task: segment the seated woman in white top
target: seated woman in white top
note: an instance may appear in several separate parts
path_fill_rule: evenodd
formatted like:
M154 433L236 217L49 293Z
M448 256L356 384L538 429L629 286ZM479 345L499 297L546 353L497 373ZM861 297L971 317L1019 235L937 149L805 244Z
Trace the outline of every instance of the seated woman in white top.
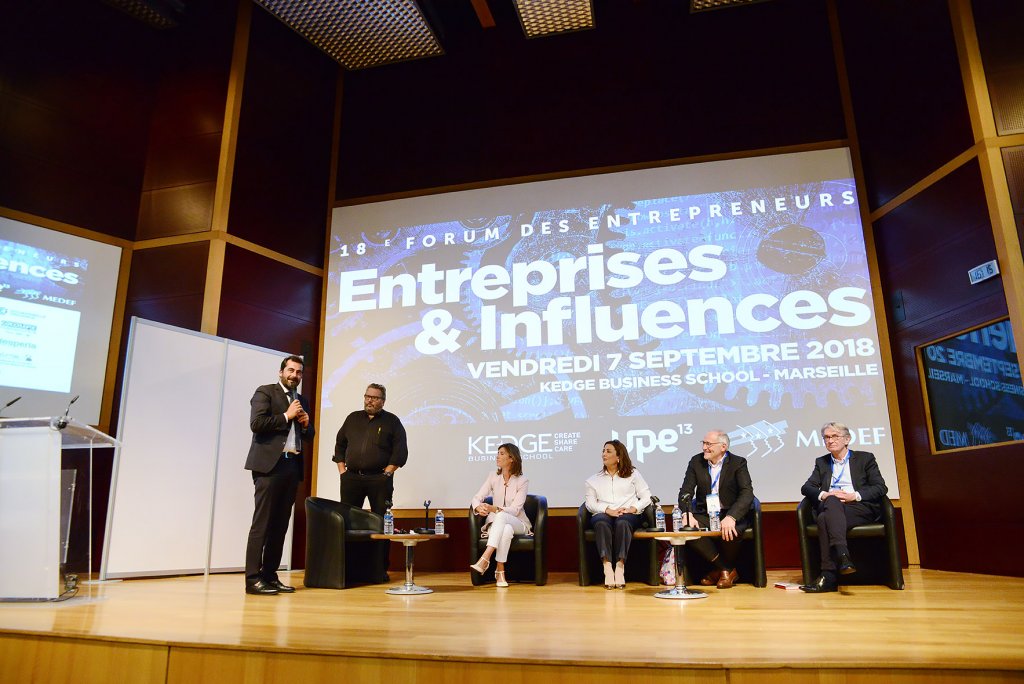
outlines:
M488 569L491 557L496 556L497 565L495 573L496 587L508 587L504 566L514 534L527 534L531 532L531 524L524 510L529 482L522 474L522 461L519 448L515 444L507 443L499 446L496 458L497 470L489 475L472 500L471 508L479 515L488 516L483 529L487 532L487 546L480 558L470 567L482 574ZM491 505L482 501L489 496L492 500Z
M633 466L624 444L617 439L605 443L602 453L603 468L600 472L587 479L585 505L592 515L590 523L595 533L596 545L603 564L605 585L606 589L625 589L624 568L633 534L642 524L641 512L651 503L650 489L641 475Z

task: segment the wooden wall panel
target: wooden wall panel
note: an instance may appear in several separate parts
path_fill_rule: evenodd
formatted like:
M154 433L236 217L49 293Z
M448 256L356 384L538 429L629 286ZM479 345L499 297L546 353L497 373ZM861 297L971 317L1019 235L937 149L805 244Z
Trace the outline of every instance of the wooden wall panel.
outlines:
M919 325L937 316L944 316L968 307L977 299L1000 294L1003 286L998 278L972 286L967 277L968 269L997 257L978 162L972 160L918 195L875 222L874 229L877 257L885 291L890 296L898 292L905 310L905 321L889 321L897 331ZM969 325L960 319L950 333Z
M999 0L972 0L972 10L991 100L996 129L1000 136L1024 132L1024 50L1021 46L1020 27L1024 26L1024 3L1009 3Z
M168 32L166 52L160 66L153 115L149 123L148 146L136 238L143 239L210 231L225 115L228 78L232 55L236 2L190 4L188 8L189 21Z
M511 3L490 3L497 27L483 30L470 3L434 3L446 56L345 74L337 182L338 199L506 178L838 139L845 135L824 0L780 1L690 15L687 2L595 2L596 29L526 41Z
M922 344L1007 314L1006 301L999 278L970 286L966 270L996 256L978 165L972 161L878 220L874 227L882 281L887 297L898 291L904 300L907 320L891 324L894 362L922 564L926 568L1023 576L1024 572L1024 549L1004 542L1024 525L1024 513L1015 501L1015 484L1024 474L1024 444L1010 444L950 453L931 453L915 349Z
M329 183L336 86L339 68L336 63L280 22L259 8L254 7L240 119L228 228L232 234L317 267L322 267L329 198Z
M40 0L5 5L0 31L0 205L122 238L132 237L137 215L146 141L146 127L152 107L154 68L161 40L125 14L101 3L69 0Z
M841 30L870 207L877 208L971 146L973 138L947 3L876 0L837 0Z

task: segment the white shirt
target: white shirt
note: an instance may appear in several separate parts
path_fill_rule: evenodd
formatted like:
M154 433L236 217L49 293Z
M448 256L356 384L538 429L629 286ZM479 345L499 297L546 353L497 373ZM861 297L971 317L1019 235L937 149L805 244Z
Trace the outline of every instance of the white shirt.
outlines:
M712 490L710 493L715 495L719 494L720 476L726 458L724 455L718 462L717 464L712 464L709 460L707 463L709 470L709 475L713 484Z
M592 514L603 513L608 508L614 509L635 507L638 513L643 511L651 502L650 488L638 470L634 468L632 474L626 478L609 474L605 469L589 478L585 481L586 491L586 507Z
M850 493L855 493L857 502L863 499L859 492L855 491L852 481L852 475L850 463L851 452L847 449L843 459L836 459L834 455L832 457L832 473L830 483L829 490L840 490ZM823 500L828 492L821 492L819 495L819 500Z
M300 450L299 438L298 438L296 421L290 421L289 432L284 449L285 453L298 453ZM290 403L292 394L289 389L279 382ZM287 421L287 412L285 416Z

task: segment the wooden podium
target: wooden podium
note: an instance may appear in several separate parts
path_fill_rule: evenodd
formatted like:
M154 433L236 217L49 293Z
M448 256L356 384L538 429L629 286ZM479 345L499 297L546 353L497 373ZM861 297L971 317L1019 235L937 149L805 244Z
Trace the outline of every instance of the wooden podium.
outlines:
M62 486L61 455L63 449L89 449L88 515L88 572L92 572L92 453L94 448L120 447L117 440L89 426L64 417L51 418L18 418L0 419L0 554L5 560L0 566L0 601L52 601L67 598L75 594L74 584L65 580L62 564L70 518L71 497L62 494L74 486L73 479L66 478Z

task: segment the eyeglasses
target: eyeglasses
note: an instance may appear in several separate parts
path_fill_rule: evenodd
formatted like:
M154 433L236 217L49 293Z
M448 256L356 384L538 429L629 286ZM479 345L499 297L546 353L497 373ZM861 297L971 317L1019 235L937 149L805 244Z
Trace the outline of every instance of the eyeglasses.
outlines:
M364 400L371 401L369 400L382 402L384 401L384 397L380 396L376 396L366 395L364 393Z
M702 447L710 447L719 444L723 444L724 446L724 442L714 442L702 441L701 444Z
M840 440L844 438L844 435L836 434L823 435L823 440L826 441Z

